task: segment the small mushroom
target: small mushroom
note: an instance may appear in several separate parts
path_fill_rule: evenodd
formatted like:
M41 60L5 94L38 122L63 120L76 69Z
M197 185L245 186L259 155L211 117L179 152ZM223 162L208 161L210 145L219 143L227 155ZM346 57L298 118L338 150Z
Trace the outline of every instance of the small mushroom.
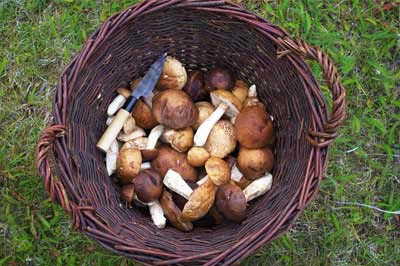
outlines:
M170 56L168 56L164 65L163 68L160 78L156 86L158 90L164 90L173 89L180 90L185 86L187 79L187 73L185 68L181 62L175 58Z
M117 139L123 142L125 142L136 139L137 138L146 136L146 132L141 128L139 127L135 127L134 131L128 134L123 133L125 132L120 132L117 137Z
M149 203L159 199L162 194L163 190L163 185L162 178L158 172L151 169L149 169L141 172L133 178L131 182L134 186L135 192L140 201L147 203Z
M233 124L229 121L225 120L222 120L217 122L211 131L205 144L205 149L207 150L211 157L223 158L235 150L236 146L235 128Z
M137 205L142 206L147 206L149 209L150 215L154 225L158 228L161 229L165 228L166 224L166 218L165 218L163 210L159 201L158 200L148 203L143 202L135 195L134 201Z
M231 170L228 165L225 161L219 158L210 158L205 164L205 168L208 176L216 186L220 186L224 184L228 183L231 177Z
M138 149L130 148L129 149L125 149L121 151L120 152L117 159L117 171L119 179L119 180L123 185L131 182L133 178L139 174L142 161L141 153Z
M125 103L127 99L131 94L131 93L128 89L124 88L119 88L116 90L119 95L113 99L113 100L108 107L107 111L107 115L109 116L113 116Z
M210 156L206 149L202 147L193 147L188 151L187 156L187 161L191 166L196 167L200 167L204 166L205 162L210 158Z
M253 85L249 88L248 92L248 96L243 103L243 108L251 106L255 106L259 105L263 107L264 105L260 101L258 98L256 87L256 85Z
M267 172L264 176L251 182L243 191L244 194L246 198L247 203L248 202L266 193L267 191L271 189L272 183L272 178L273 178L271 174Z
M224 114L228 116L228 117L233 118L237 116L241 110L242 108L242 104L238 98L231 92L224 90L216 90L210 93L212 103L215 107L222 103L226 103L229 107Z
M195 189L188 200L183 209L182 214L182 221L194 221L199 219L206 215L210 209L213 205L215 198L216 187L213 182L209 180Z
M117 167L117 161L119 150L119 145L116 139L111 144L110 148L107 150L106 155L106 166L108 175L111 176L116 171Z
M200 71L193 71L189 73L187 82L186 83L183 89L191 98L194 102L200 101L203 100L207 100L209 97L209 93L204 87L204 74Z
M144 102L142 98L137 101L137 102L133 108L131 115L135 119L136 123L138 126L143 128L144 129L149 130L155 127L158 123L156 119L154 117L151 108Z
M194 136L193 130L190 126L186 128L180 130L168 129L167 128L164 132L162 136L162 140L166 143L170 144L172 148L179 152L187 152L193 145L193 134Z
M195 123L192 127L193 127L193 129L197 130L200 126L207 118L211 116L211 115L215 110L215 108L211 103L202 101L203 102L199 102L195 103L196 107L198 108L199 114L197 119Z
M133 202L135 194L134 187L134 185L132 184L128 184L123 186L120 193L121 197L122 201L123 200L130 205Z
M224 90L232 90L235 84L235 79L233 73L228 69L220 67L216 67L212 69L207 73L206 74L205 83L206 89L210 92L217 89Z
M179 90L169 89L161 92L154 96L153 101L153 108L152 110L154 118L160 123L168 127L175 129L181 129L192 126L196 122L198 115L198 109L187 94L183 91Z
M241 80L237 80L235 84L235 86L232 92L240 101L242 103L247 99L248 95L249 88L245 82Z
M122 128L123 133L127 135L130 134L135 131L136 127L136 122L134 118L130 116L129 116L127 120L123 126L123 130Z
M274 157L272 152L270 148L254 149L247 149L242 147L239 152L237 165L239 169L247 179L253 180L262 176L266 172L271 170L273 166L274 161Z
M163 180L164 185L171 190L186 199L190 199L189 198L193 191L192 189L179 173L171 169L167 171Z
M246 197L243 191L235 184L229 183L230 184L225 184L219 187L217 191L215 200L218 211L226 218L233 221L238 222L242 221L246 216Z
M178 152L166 145L158 147L158 154L156 158L152 161L152 165L153 169L157 170L164 177L169 169L173 170L179 173L186 181L190 182L194 182L198 179L198 174L197 169L188 164L186 158L186 154Z
M236 137L239 143L244 147L250 149L256 149L261 148L265 146L271 142L273 134L273 126L268 113L266 111L262 106L257 105L244 108L239 114L236 119L235 127L236 131Z
M193 224L190 222L183 222L181 218L182 211L181 213L181 211L175 203L172 198L172 194L167 191L164 191L160 199L160 203L163 210L165 216L174 227L181 231L186 232L193 230Z

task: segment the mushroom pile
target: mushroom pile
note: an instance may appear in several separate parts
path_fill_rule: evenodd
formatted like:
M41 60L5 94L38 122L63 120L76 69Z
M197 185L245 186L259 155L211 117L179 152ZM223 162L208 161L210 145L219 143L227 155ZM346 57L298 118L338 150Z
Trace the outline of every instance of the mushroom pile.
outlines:
M246 218L249 202L266 193L272 187L272 177L270 173L274 163L274 155L271 149L273 142L273 119L269 114L265 105L258 98L255 84L249 87L243 80L236 80L234 74L228 69L220 67L213 68L208 71L194 70L188 73L182 63L173 57L168 57L157 85L152 95L139 99L126 123L106 154L106 166L109 176L113 176L120 187L121 199L131 207L148 208L150 215L155 226L163 229L167 223L179 230L186 232L193 230L193 226L220 224L229 221L239 223ZM113 117L139 83L140 78L131 82L130 88L117 88L118 95L109 106L107 124L112 123Z

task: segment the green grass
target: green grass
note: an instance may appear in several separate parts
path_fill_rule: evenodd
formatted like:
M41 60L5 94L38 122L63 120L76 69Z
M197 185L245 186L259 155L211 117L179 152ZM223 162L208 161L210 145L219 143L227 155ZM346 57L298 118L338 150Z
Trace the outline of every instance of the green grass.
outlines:
M283 237L273 242L245 261L244 265L400 265L400 216L350 205L341 206L335 202L356 202L369 204L391 211L400 210L400 22L400 6L385 11L383 1L315 1L303 1L289 0L273 1L242 1L245 6L288 30L294 36L299 36L311 44L320 46L330 54L339 67L343 83L347 90L347 119L339 137L330 150L330 163L318 197L297 221L295 227ZM108 16L123 9L134 1L113 1L35 0L2 0L0 4L0 265L131 265L129 261L109 253L81 234L73 231L70 224L70 219L59 206L51 203L34 168L34 150L38 136L47 123L53 93L59 74L75 53L79 51L87 38ZM319 76L319 68L313 63L312 67ZM329 91L323 86L324 92L329 99Z

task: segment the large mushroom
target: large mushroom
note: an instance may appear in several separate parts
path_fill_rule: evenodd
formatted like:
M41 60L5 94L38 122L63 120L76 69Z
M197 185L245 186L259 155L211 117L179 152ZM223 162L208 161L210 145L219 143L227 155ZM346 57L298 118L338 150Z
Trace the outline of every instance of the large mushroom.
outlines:
M148 203L158 200L161 196L163 191L163 184L161 175L158 172L151 169L149 169L141 172L136 176L132 179L131 183L133 184L135 192L139 200L143 202Z
M235 150L236 146L235 128L233 124L229 121L225 120L222 120L217 122L211 131L206 142L204 147L207 150L211 157L223 158Z
M184 222L181 218L182 212L178 207L173 200L171 193L165 190L162 195L160 199L160 203L163 210L165 216L174 227L181 231L186 232L193 230L193 224L190 222Z
M269 115L263 107L259 105L255 106L250 106L243 109L239 114L236 119L235 125L236 131L236 137L241 146L250 149L256 149L261 148L265 146L271 142L273 134L273 127L272 122Z
M120 183L124 185L130 183L133 178L139 174L142 162L142 157L140 152L138 149L130 148L129 149L125 149L121 151L120 152L117 159L117 171Z
M181 90L184 86L186 84L187 78L187 73L182 63L174 57L168 56L164 65L163 68L160 78L156 86L158 90L165 90L172 89Z
M187 152L193 145L193 134L194 136L193 130L190 126L186 128L180 130L168 129L167 128L164 132L162 136L162 140L166 143L170 144L172 148L179 152Z
M229 69L221 67L215 67L206 73L205 84L207 90L211 92L212 91L217 89L222 90L232 90L235 84L235 79L233 74Z
M198 115L198 109L187 94L183 91L179 90L169 89L161 92L154 96L153 101L153 109L152 109L154 118L160 123L168 127L175 129L181 129L192 126L196 122Z
M262 176L266 172L271 170L273 166L274 161L274 157L272 152L270 148L254 149L247 149L242 147L239 152L237 164L238 168L243 175L248 179L253 180Z
M219 187L217 191L215 200L218 211L226 218L233 221L238 222L242 221L246 216L246 199L245 195L241 189L237 185L230 183L223 185Z
M199 113L198 117L195 123L192 127L193 127L193 129L197 130L200 126L207 118L211 116L211 114L215 111L215 107L210 103L209 102L202 101L200 102L195 103L195 104L198 109Z
M195 182L198 177L198 173L196 169L190 165L188 163L186 159L186 154L178 152L166 145L158 147L158 154L156 158L152 161L152 165L153 169L157 170L162 176L165 176L168 170L171 169L179 173L186 181L190 182Z

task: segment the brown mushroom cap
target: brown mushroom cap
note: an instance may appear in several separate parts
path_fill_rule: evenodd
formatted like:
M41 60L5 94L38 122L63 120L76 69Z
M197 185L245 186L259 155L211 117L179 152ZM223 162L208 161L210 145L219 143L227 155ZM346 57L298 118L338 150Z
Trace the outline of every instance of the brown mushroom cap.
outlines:
M208 176L213 182L216 186L220 186L229 182L231 177L231 169L230 169L228 164L223 160L219 158L210 158L205 164L205 168Z
M165 189L160 199L160 203L162 207L165 216L174 227L181 231L186 232L193 230L193 224L190 222L184 222L181 220L181 216L182 212L181 211L178 207L173 200L172 195L167 191Z
M215 198L217 208L222 214L226 218L233 221L238 222L242 221L246 216L246 200L245 195L241 189L236 185L229 183L219 187L216 194L216 200Z
M208 72L206 73L205 84L206 88L208 91L212 91L217 89L224 90L232 90L235 84L235 79L233 73L228 69L220 67L215 67Z
M158 151L155 147L154 149L142 149L141 152L143 161L146 162L154 160L157 156L158 155Z
M153 128L158 124L157 120L153 117L153 114L151 108L141 99L139 99L135 105L132 111L132 116L135 120L137 125L142 128L148 130L152 129Z
M159 93L153 97L153 115L158 122L168 127L175 129L180 129L192 126L196 121L198 117L198 110L188 95L184 92L180 90L166 90Z
M160 78L156 86L158 90L163 90L172 89L181 90L184 86L186 84L187 78L187 73L185 68L181 62L175 58L170 56L168 56L164 65L163 68Z
M183 209L186 203L187 203L187 199L186 199L178 194L176 193L172 193L172 197L175 203L178 207L179 209ZM192 190L195 190L198 186L199 185L195 182L189 182L191 181L187 182L187 183Z
M163 188L162 177L158 172L151 169L143 171L138 175L131 181L134 187L136 194L140 201L147 203L152 202L160 198L161 194L162 196Z
M193 129L197 130L202 123L214 112L215 108L211 103L202 101L203 102L199 102L195 103L196 107L198 108L199 114L197 119L193 126L192 125Z
M135 193L133 184L128 184L123 186L120 193L121 197L121 199L128 203L129 204L133 202L134 197Z
M235 125L236 133L236 137L239 143L244 147L250 149L256 149L261 148L265 146L271 141L273 133L273 126L269 116L265 109L258 105L244 108L239 114L236 119Z
M264 175L264 174L272 169L274 161L274 157L272 152L270 148L254 149L247 149L243 147L239 150L237 165L239 169L247 179L253 180Z
M225 221L225 219L221 213L220 213L216 207L216 206L214 201L214 205L211 208L209 212L211 216L215 223L215 224L219 225L224 223Z
M189 73L187 82L186 83L183 89L191 98L194 102L200 101L203 100L207 100L209 97L209 93L204 87L204 76L203 72L199 71L193 71Z
M141 166L142 160L141 154L139 150L134 148L130 148L120 151L120 152L117 159L117 171L120 183L122 184L126 184L130 183L133 178L137 175L139 174Z
M187 203L186 203L182 212L182 221L194 221L199 219L206 215L209 210L212 206L214 202L215 198L216 187L213 182L209 180L194 190L192 194Z
M202 167L210 157L210 156L206 149L202 147L193 147L188 151L187 156L187 160L190 165L194 167Z
M162 136L162 140L165 142L170 144L172 148L173 148L179 152L187 152L193 145L193 139L194 133L192 127L188 127L180 130L168 129L167 128L164 132Z
M247 85L244 81L240 80L237 80L235 84L235 86L232 92L242 103L247 99L248 93L248 89L249 89Z
M168 170L171 169L179 173L185 181L190 181L195 182L198 177L198 173L196 169L188 164L185 153L181 153L176 151L167 145L163 145L158 148L158 156L151 162L153 169L157 171L164 177Z
M206 142L205 147L211 157L223 158L235 150L236 145L235 128L231 122L226 120L219 120L215 125L211 131Z
M224 90L216 90L210 93L210 95L213 106L218 106L219 104L224 103L228 105L228 109L226 110L225 114L230 117L235 117L242 109L242 104L240 101L232 92Z

